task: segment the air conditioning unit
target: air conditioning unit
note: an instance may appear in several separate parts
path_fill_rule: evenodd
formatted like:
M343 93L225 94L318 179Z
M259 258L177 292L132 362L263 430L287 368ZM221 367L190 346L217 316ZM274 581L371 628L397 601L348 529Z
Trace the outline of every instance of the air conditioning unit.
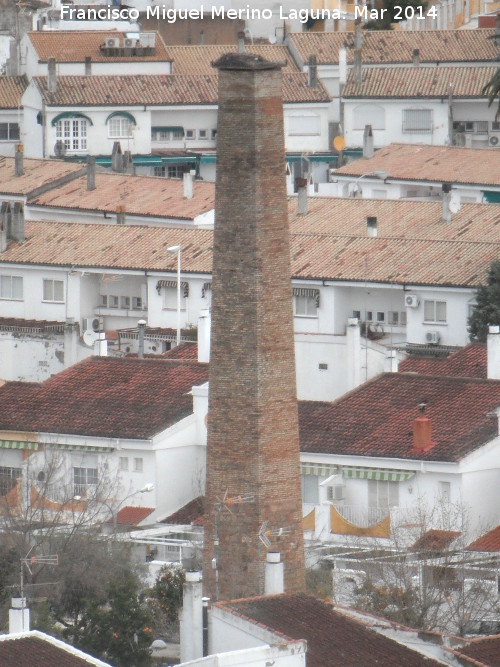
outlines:
M105 47L108 48L120 48L120 38L118 37L114 37L110 38L106 38L105 43Z
M500 140L498 135L491 135L489 138L489 142L488 142L490 146L496 146L498 145Z
M345 499L345 485L337 485L333 486L327 486L327 496L328 500L333 501L341 501Z
M419 305L419 299L417 295L411 294L407 294L405 297L405 306L411 308L417 308Z
M124 47L127 48L135 48L137 43L137 39L133 38L125 38L124 41Z
M96 332L102 331L104 328L104 317L94 316L92 317L88 317L82 318L82 332L89 330Z
M425 339L426 337L426 342L430 344L438 344L440 340L440 333L437 331L427 331L426 334Z
M141 32L139 36L140 42L142 47L147 48L154 48L155 46L155 40L156 36L154 32L144 33L146 32Z

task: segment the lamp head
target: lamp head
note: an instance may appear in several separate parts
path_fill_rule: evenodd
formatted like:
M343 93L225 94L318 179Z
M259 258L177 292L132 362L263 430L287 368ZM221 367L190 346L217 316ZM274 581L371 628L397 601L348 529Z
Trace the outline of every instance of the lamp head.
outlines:
M176 246L171 246L167 249L169 253L175 253L180 251L181 247L180 245L174 245Z

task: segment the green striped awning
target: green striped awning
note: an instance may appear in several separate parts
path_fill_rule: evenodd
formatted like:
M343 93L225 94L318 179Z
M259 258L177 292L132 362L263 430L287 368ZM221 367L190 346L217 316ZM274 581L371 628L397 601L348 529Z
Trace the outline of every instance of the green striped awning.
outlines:
M314 475L322 477L328 477L338 472L338 466L334 464L330 464L307 462L301 462L301 475Z
M415 475L415 471L410 471L386 469L381 469L357 467L342 467L342 473L344 478L351 479L376 480L381 481L400 482L407 481Z
M38 450L39 443L23 441L7 440L0 440L0 448L7 449L27 450L31 450L35 451Z
M44 446L53 449L57 449L69 451L76 451L94 453L108 453L114 451L112 447L95 446L83 445L74 445L63 443L48 443Z

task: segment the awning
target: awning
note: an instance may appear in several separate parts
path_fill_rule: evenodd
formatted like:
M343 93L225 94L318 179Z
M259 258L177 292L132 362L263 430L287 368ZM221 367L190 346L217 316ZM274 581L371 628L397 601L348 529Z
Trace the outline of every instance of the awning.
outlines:
M397 482L404 482L414 477L415 473L414 471L408 471L388 469L381 469L357 467L342 467L342 473L345 479L358 479Z
M74 445L63 443L44 443L44 448L55 449L70 451L75 451L93 453L109 453L115 450L111 447L97 446L83 445L85 444L78 445Z
M5 449L29 450L36 451L39 447L39 443L33 442L22 441L6 440L0 440L0 448Z
M177 288L177 280L159 280L156 285L156 289L159 295L162 288ZM183 294L186 299L189 295L189 283L181 280L181 290L183 290Z
M210 282L205 282L202 289L202 295L201 293L202 298L204 298L206 297L206 293L207 291L211 291L212 287L212 283Z
M151 130L154 131L175 132L183 132L184 134L184 128L180 126L152 126Z
M209 154L205 155L201 154L200 159L201 164L215 164L216 162L216 155L214 154Z
M320 302L320 289L307 288L297 287L292 287L292 292L293 296L303 296L315 298L317 307L319 308Z
M307 462L301 462L301 475L314 475L322 477L329 477L334 474L338 471L338 466L334 464L330 464Z
M58 121L65 119L80 118L85 119L92 127L93 123L89 117L82 113L73 111L68 111L57 115L51 122L51 125L54 126L56 125Z
M298 163L302 161L307 162L318 162L333 163L337 164L338 156L337 154L330 153L298 154L286 153L286 162L291 163Z
M107 118L106 119L106 125L109 121L109 120L115 117L123 117L128 119L133 125L137 124L135 119L133 115L131 113L124 111L116 111L110 114L109 114Z
M500 192L496 191L483 191L483 195L486 202L491 203L500 203Z

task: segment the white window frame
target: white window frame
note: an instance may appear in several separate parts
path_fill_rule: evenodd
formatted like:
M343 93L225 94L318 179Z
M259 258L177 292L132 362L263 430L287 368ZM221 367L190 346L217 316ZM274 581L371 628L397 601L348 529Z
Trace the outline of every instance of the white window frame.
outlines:
M382 106L371 104L361 104L353 108L352 115L353 130L364 130L366 125L371 125L373 130L385 130L385 118L386 114L385 110Z
M442 300L424 299L424 323L440 324L443 325L447 324L447 302ZM444 319L443 316L443 309L444 311Z
M120 307L121 309L130 310L131 302L131 298L128 296L121 296L120 299Z
M23 276L4 275L0 275L0 299L5 300L23 301Z
M417 133L420 134L433 134L433 109L419 109L411 108L409 109L403 109L402 114L402 132L409 134Z
M198 139L201 140L208 140L208 130L206 129L199 129L198 132Z
M120 471L128 471L129 469L129 458L127 457L120 456L119 459L119 467Z
M125 139L133 137L133 124L130 119L124 116L115 116L108 120L108 138L113 139Z
M43 279L43 295L42 302L60 303L64 303L64 281L55 279ZM60 294L55 293L60 290Z
M375 507L381 509L386 509L399 506L399 482L388 481L384 480L376 480L368 479L368 501L369 507Z
M184 138L188 141L192 141L196 139L196 131L193 129L186 129L184 134Z
M295 114L288 116L288 136L321 136L321 117L317 114L311 114L303 113L301 114Z
M18 141L20 138L20 125L16 122L0 122L0 127L5 126L6 130L7 137L0 137L0 142L7 142Z
M133 296L132 299L132 310L145 310L143 298L139 296Z
M108 308L118 309L119 307L119 297L116 295L109 295L108 298Z
M307 504L315 505L319 504L319 480L318 476L314 475L301 475L302 503Z
M87 151L87 134L88 126L87 119L83 118L71 118L67 119L62 119L56 122L56 138L58 141L62 141L67 151L74 152L83 151Z
M92 489L96 487L98 483L98 472L97 468L83 467L73 466L73 488L75 496L83 496L87 495L89 489Z
M312 295L294 295L293 299L294 309L294 316L299 317L318 317L318 311L317 298Z
M133 471L138 473L142 473L144 468L144 461L142 457L135 457L133 460Z
M172 311L177 311L177 287L164 287L162 291L163 293L163 310ZM180 305L180 310L185 312L186 308L186 299L182 285L181 284Z

